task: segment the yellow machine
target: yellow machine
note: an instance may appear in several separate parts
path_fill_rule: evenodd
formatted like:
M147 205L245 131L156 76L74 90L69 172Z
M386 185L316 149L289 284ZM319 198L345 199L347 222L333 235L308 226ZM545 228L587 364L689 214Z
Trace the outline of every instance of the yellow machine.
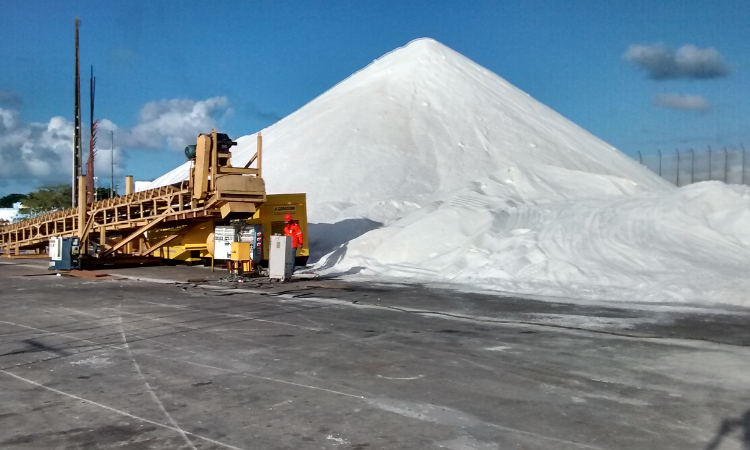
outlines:
M87 204L85 196L85 179L79 176L79 207L48 214L14 224L0 226L0 245L7 255L19 255L24 251L46 248L51 237L79 237L82 249L97 248L97 258L87 254L82 255L82 262L89 259L93 265L97 260L103 264L117 264L118 259L131 263L134 257L147 259L164 253L164 247L180 239L186 240L189 251L200 253L205 247L205 237L212 231L209 225L218 220L245 219L252 217L266 200L265 185L261 175L262 138L258 133L257 152L244 167L231 167L231 148L236 144L226 134L213 132L199 135L195 144L186 148L186 156L193 162L188 182L139 192L126 189L126 195ZM190 247L198 238L203 245Z
M303 247L297 251L298 265L305 265L309 257L308 233L306 207L306 196L303 192L298 194L284 194L268 195L265 203L259 205L252 218L247 220L247 224L261 225L264 236L263 260L267 261L269 257L268 251L270 243L270 236L274 234L283 234L285 224L284 220L285 214L291 214L293 218L300 226L303 236ZM159 255L163 258L188 263L199 263L213 254L213 230L218 221L206 221L198 227L189 230L181 236L163 247ZM156 242L175 230L158 230L148 234L148 242Z
M302 230L304 244L297 252L297 264L306 264L309 254L309 249L305 194L283 194L266 196L264 181L261 176L262 136L258 133L256 154L242 167L232 167L230 148L237 144L226 135L213 130L210 134L199 134L195 144L187 147L184 152L192 163L188 181L134 193L132 177L128 177L125 195L88 204L83 194L79 198L79 207L48 214L14 224L0 226L0 246L7 255L17 256L26 251L43 250L52 237L79 237L82 249L95 248L96 255L83 254L81 260L96 265L128 264L161 258L192 263L202 261L213 254L213 233L216 225L232 220L243 220L250 225L261 225L263 234L263 260L269 260L270 235L283 234L285 214L291 214ZM80 192L85 194L85 179L79 178ZM238 257L239 262L250 260ZM243 252L238 248L238 256Z
M214 226L231 218L249 218L246 223L254 225L262 225L264 237L263 261L268 261L269 255L270 236L274 234L283 234L285 224L284 217L289 213L299 225L303 234L303 247L297 251L297 264L302 265L306 264L309 257L309 249L306 204L306 197L305 193L266 195L261 173L262 138L259 133L256 154L243 168L231 168L229 148L234 144L225 135L217 134L207 141L206 135L200 135L195 146L188 146L185 151L187 157L195 162L190 174L190 190L194 201L208 197L212 187L210 181L216 177L216 189L219 193L213 197L223 202L221 208L221 218L211 217L197 224L175 228L163 228L151 230L147 234L147 245L151 248L156 244L172 236L179 235L161 245L157 255L165 259L191 264L200 263L213 256ZM215 151L207 144L216 142ZM236 175L246 173L252 176L242 176L240 180ZM264 202L257 201L261 192ZM255 162L257 168L249 168Z

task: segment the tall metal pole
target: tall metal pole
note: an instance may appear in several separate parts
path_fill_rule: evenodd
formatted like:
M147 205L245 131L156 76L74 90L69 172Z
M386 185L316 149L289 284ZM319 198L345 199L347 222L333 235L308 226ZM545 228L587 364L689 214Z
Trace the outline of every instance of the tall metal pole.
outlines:
M76 207L78 200L78 192L80 185L78 178L81 174L81 118L80 95L79 49L79 19L75 17L75 72L74 125L74 139L73 160L72 207Z
M95 162L97 131L97 123L94 119L95 95L95 86L96 80L93 74L93 66L91 66L90 89L90 134L89 153L87 161L87 171L86 175L87 185L87 203L93 203L95 200L95 185L94 180L95 174L95 170L94 166Z
M113 132L112 130L110 131L111 137L111 176L110 193L110 197L108 198L113 198L114 188L114 157L113 136Z
M676 149L677 156L677 160L676 179L676 186L679 187L680 185L680 154L678 149Z
M71 171L72 175L71 194L71 208L76 208L76 159L75 146L76 138L74 135L74 142L72 148L72 164Z

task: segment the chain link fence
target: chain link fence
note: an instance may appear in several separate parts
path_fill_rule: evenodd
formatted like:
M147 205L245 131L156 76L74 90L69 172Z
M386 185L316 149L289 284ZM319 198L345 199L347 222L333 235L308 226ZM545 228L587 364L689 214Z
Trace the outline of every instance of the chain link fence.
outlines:
M682 186L703 181L717 180L729 184L741 184L750 185L750 172L747 167L750 163L747 158L744 144L713 148L709 146L707 150L699 151L692 149L678 149L671 151L657 150L657 154L647 155L638 154L638 161L645 166L665 179L678 186Z

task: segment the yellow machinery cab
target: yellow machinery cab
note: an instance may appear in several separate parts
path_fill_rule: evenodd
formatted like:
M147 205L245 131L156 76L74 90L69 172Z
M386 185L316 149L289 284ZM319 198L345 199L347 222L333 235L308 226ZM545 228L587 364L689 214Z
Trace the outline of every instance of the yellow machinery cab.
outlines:
M283 194L267 195L267 201L259 206L252 219L247 220L248 224L262 225L264 236L263 260L268 262L270 243L270 236L277 234L284 234L285 220L286 214L291 214L292 217L299 225L303 235L303 244L302 248L297 250L297 265L305 265L309 257L309 246L307 220L306 205L306 194L302 193L295 193L293 194Z

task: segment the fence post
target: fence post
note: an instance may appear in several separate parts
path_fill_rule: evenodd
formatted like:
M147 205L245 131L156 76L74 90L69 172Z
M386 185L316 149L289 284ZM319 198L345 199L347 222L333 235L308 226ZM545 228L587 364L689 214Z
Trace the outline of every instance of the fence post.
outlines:
M709 162L708 167L709 168L708 173L708 180L711 181L712 179L712 150L710 144L708 147L708 158Z
M643 165L642 164L642 156L640 150L636 151L638 152L639 160L639 164Z
M659 159L659 164L658 175L661 176L662 174L662 156L661 151L662 150L658 149Z
M691 147L690 151L691 153L691 179L690 184L693 184L694 182L694 160L695 154L693 149Z
M676 179L676 186L679 187L680 185L680 156L679 149L676 149L677 157Z
M725 155L725 168L724 183L727 184L728 184L728 151L725 145L724 149Z

